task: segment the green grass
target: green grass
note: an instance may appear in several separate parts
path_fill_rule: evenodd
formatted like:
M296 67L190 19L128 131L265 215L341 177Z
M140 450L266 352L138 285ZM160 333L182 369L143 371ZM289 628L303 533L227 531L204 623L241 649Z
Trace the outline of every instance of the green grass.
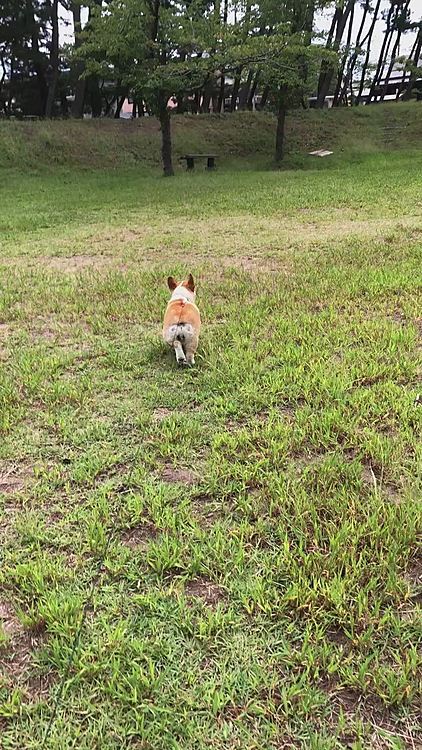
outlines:
M146 170L53 171L26 175L11 171L0 187L0 745L3 750L38 750L52 716L48 749L235 750L414 748L420 746L420 626L421 416L419 371L421 350L421 153L406 151L310 162L303 171L198 173L165 180ZM159 337L167 297L166 276L195 274L204 326L196 368L180 372ZM93 580L96 584L69 672L66 668Z
M142 170L161 165L159 123L153 118L142 118L135 121L95 120L75 121L71 120L30 122L0 121L0 168L13 169L27 174L29 170L55 171L58 166L87 169L135 166ZM334 159L365 153L389 152L404 149L420 148L422 134L422 120L420 103L412 101L407 103L380 104L375 107L340 108L325 111L309 110L297 110L289 112L286 123L286 135L287 165L304 167L308 159L307 152L320 148L327 148L334 151ZM175 167L181 171L183 167L177 162L179 155L206 151L217 154L218 167L229 165L246 168L270 165L273 156L276 122L272 113L238 112L230 115L172 116L172 127Z

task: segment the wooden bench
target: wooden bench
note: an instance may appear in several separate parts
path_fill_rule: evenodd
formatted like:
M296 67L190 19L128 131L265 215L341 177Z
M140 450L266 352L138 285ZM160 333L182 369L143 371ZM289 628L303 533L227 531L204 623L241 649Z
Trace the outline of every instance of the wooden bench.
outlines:
M212 154L187 154L180 157L180 161L186 161L187 166L187 170L190 171L194 169L194 165L195 159L207 159L207 164L206 169L211 170L215 168L215 162L216 156Z

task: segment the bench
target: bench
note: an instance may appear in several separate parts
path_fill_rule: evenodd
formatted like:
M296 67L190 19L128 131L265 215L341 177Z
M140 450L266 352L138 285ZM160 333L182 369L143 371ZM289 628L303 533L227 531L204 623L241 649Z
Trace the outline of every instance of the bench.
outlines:
M187 154L180 157L180 161L186 161L187 166L187 170L190 171L194 169L194 165L195 159L207 159L207 164L206 169L211 170L215 168L215 162L216 156L212 154Z

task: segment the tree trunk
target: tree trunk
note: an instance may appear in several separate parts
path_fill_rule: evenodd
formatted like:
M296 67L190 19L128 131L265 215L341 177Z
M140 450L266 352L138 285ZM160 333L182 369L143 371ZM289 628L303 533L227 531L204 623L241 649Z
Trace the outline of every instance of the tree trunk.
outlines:
M378 16L381 0L377 0L377 4L375 9L373 18L367 37L367 50L365 60L363 65L359 89L355 102L356 107L360 103L365 82L366 75L370 57L372 38L374 30Z
M209 112L212 93L212 81L210 76L208 76L204 83L203 87L202 102L200 109L202 113L208 114Z
M376 86L382 71L385 65L385 60L391 40L392 31L391 26L391 19L395 6L391 3L386 20L386 29L378 60L377 68L372 81L368 97L368 101L369 103L374 95Z
M339 18L341 15L341 8L336 7L332 20L330 28L328 32L326 44L326 48L330 50L332 43L334 34ZM318 95L324 80L326 72L327 66L326 62L322 62L318 82L317 91L317 95Z
M377 101L378 96L375 92L380 83L382 79L385 67L386 66L390 48L390 45L393 39L394 32L393 28L389 33L386 47L385 47L383 56L379 61L379 66L375 75L372 82L369 95L369 102L374 96L374 101Z
M72 117L77 118L83 118L85 98L86 86L87 82L85 78L79 78L76 84L75 89L75 94L74 99L71 110Z
M270 88L269 90L269 86L266 86L263 91L261 98L261 101L259 107L259 111L262 111L265 107L268 99Z
M51 6L51 19L52 27L51 48L50 59L51 75L49 83L45 114L46 118L51 118L53 114L53 110L57 86L59 71L59 33L58 10L58 0L53 0Z
M72 117L81 119L83 117L86 88L86 79L81 77L84 71L84 63L78 60L74 65L73 73L76 78L74 101L72 102L71 113ZM73 18L75 40L74 45L74 49L76 50L80 47L82 42L81 37L81 5L75 1L71 6Z
M334 95L333 106L337 106L339 101L340 92L345 76L345 70L347 61L350 51L351 41L353 28L354 16L354 6L353 4L351 11L348 31L346 43L346 49L343 55L338 74L336 89Z
M241 88L239 98L239 110L245 110L247 106L248 97L254 74L251 69L248 74L247 80Z
M102 98L99 83L96 75L89 78L89 89L90 99L92 111L92 117L97 118L101 117L102 113Z
M365 42L362 38L363 31L368 13L370 8L370 4L368 0L365 4L360 26L356 38L354 47L356 47L350 59L344 79L342 88L338 95L338 101L339 103L344 100L347 105L347 91L350 84L351 102L353 97L353 89L352 85L353 81L353 73L358 57L361 45ZM338 102L334 101L334 106L336 106Z
M217 104L217 110L219 113L224 112L225 92L225 78L224 71L222 71L220 79L220 84L218 97Z
M40 100L39 113L42 117L45 114L48 91L45 75L44 68L41 62L39 48L39 28L34 17L34 9L31 1L27 0L26 6L28 15L28 21L31 27L31 48L33 59L33 64L36 74Z
M114 115L114 119L119 119L120 117L121 110L127 96L127 90L125 90L120 96L117 100L116 109Z
M60 92L61 109L61 113L62 117L67 118L69 115L69 107L66 95L66 91L62 88Z
M102 101L97 76L92 76L85 78L81 77L86 67L83 62L77 61L75 65L75 72L77 76L77 80L75 88L75 96L72 108L72 116L76 118L83 118L85 100L89 97L91 104L93 117L100 117L102 113ZM80 7L78 0L74 0L71 6L74 24L75 38L75 49L77 49L82 45L81 32L81 16ZM91 9L89 9L88 23L85 29L88 28L91 18ZM93 0L95 5L101 6L102 0Z
M407 65L403 65L403 72L402 76L401 85L397 89L396 98L395 96L395 101L400 101L400 94L404 91L405 87L407 73L406 66ZM407 58L408 60L412 60L413 58L418 41L418 36L416 36L411 50Z
M219 91L217 109L218 107L218 112L224 111L225 93L225 72L223 67L221 71L220 83L220 87ZM223 18L222 20L224 29L227 26L228 18L228 0L223 0Z
M318 108L322 108L326 97L330 89L331 82L336 69L332 64L328 64L323 63L321 73L316 106ZM340 10L340 14L338 15L333 45L329 45L331 50L338 51L340 46L346 24L355 2L355 0L348 0L344 10Z
M162 100L159 112L159 116L162 138L162 146L161 151L164 176L173 176L174 174L172 159L171 127L170 114L167 108L167 103L162 96Z
M247 106L248 110L252 110L253 108L253 104L256 90L259 80L259 75L260 75L259 71L257 71L251 87L249 93L247 101Z
M284 146L286 111L285 98L282 89L280 92L277 114L276 145L275 143L275 162L278 167L281 163L284 156Z
M389 79L396 61L396 56L399 50L401 37L404 24L402 22L406 20L406 16L409 6L410 0L407 1L402 8L397 10L397 15L396 19L397 27L397 35L396 40L391 51L390 63L388 67L387 72L384 77L385 81L383 88L380 95L380 102L384 101L385 96L387 92L388 84Z
M413 62L416 67L418 66L422 50L422 22L421 24L415 44L415 49L413 58ZM410 75L409 81L403 96L403 101L409 100L412 95L412 91L417 77L416 72L412 71Z
M383 101L387 92L388 84L389 79L394 66L396 56L399 49L402 31L401 23L399 23L397 30L397 36L391 53L390 62L387 71L385 75L385 82L382 90L380 96L380 101ZM409 5L410 0L407 1L401 10L402 11L398 11L398 14L406 15ZM401 20L397 17L398 22Z
M233 113L236 109L237 101L239 93L240 85L241 81L241 77L242 67L237 67L236 71L233 88L230 109Z

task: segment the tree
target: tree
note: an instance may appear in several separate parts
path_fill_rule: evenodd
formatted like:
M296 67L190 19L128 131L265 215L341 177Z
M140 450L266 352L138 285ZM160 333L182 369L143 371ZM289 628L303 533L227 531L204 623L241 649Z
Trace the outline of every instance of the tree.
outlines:
M48 34L47 26L48 12L45 3L41 0L3 0L0 21L0 57L2 68L2 104L5 115L33 113L39 115L44 115L47 95L47 87L45 74L48 62L47 52Z
M277 119L275 150L275 164L280 165L284 157L285 124L288 110L301 105L305 95L315 87L318 67L323 63L332 66L337 59L337 54L313 42L313 22L315 7L313 0L291 0L281 5L271 0L261 0L251 15L251 35L248 41L249 52L255 73L255 81L259 80L265 94L275 111ZM246 68L240 57L239 62Z
M399 47L402 34L407 28L409 21L409 10L410 0L406 0L403 4L403 6L397 9L397 11L394 23L394 30L396 33L396 39L394 43L390 58L390 62L386 72L384 85L380 93L380 101L383 101L387 92L388 84L394 65L398 56Z
M265 66L262 75L264 81L269 88L270 94L274 101L277 118L275 153L275 165L280 165L284 157L285 124L288 110L300 106L304 96L312 90L317 78L318 69L322 61L332 65L335 58L332 52L328 52L323 47L309 43L307 37L297 33L294 38L290 38L283 55L281 64L270 63Z
M79 118L83 117L86 87L86 79L83 75L84 71L83 61L79 59L75 58L73 65L73 74L75 78L75 91L71 111L72 117ZM81 12L81 4L76 0L72 0L71 4L71 8L73 20L74 32L74 47L76 51L80 48L82 41Z
M332 24L327 41L327 49L337 53L339 51L345 28L348 20L354 9L355 0L343 0L342 4L337 5L334 15ZM335 68L334 64L324 60L322 63L318 86L317 103L317 107L322 108L326 97L329 92L332 79L335 73Z
M306 29L292 34L292 22L274 26L270 36L257 35L250 38L246 44L237 46L233 45L231 49L227 50L226 69L247 68L252 66L259 71L260 79L277 117L275 148L275 164L279 167L284 157L285 122L288 110L301 105L304 95L314 88L318 70L323 60L332 64L334 59L334 54L319 45L312 44L312 36Z
M205 80L211 62L202 60L202 52L212 46L214 19L205 17L201 0L174 2L170 0L112 0L105 11L101 8L95 9L79 53L85 59L87 72L116 77L138 97L144 99L152 113L159 118L162 136L162 157L164 176L173 175L170 115L168 105L169 99L187 93L192 94Z
M373 15L372 21L367 35L367 45L365 58L362 67L360 82L358 93L355 99L355 105L358 105L361 101L362 96L364 87L366 82L366 78L369 65L371 49L372 40L375 27L378 19L378 15L381 3L381 0L377 0Z
M372 12L370 0L364 0L362 17L353 47L353 51L348 61L347 56L352 48L350 47L351 37L348 37L344 62L343 66L339 73L338 80L333 103L336 106L343 102L347 102L347 90L350 85L351 100L353 96L352 86L354 70L359 57L362 53L363 46L368 38L368 34L363 36L364 29L368 14ZM353 23L350 23L349 31L351 35ZM351 13L351 20L353 18Z
M409 81L403 96L403 100L407 100L411 98L416 80L418 76L422 76L422 62L421 58L422 52L422 21L420 21L418 25L418 31L410 56L405 62L405 70L407 69L410 73Z
M390 0L390 6L388 10L384 15L386 23L386 28L375 72L372 80L368 97L368 103L372 100L377 101L378 95L382 101L387 91L388 81L397 58L402 33L411 29L415 25L410 23L410 0ZM383 87L381 89L381 82L385 78ZM391 52L390 51L391 44L393 44Z
M58 9L58 0L52 0L50 7L51 17L51 26L52 28L50 50L50 63L47 70L48 82L48 94L46 103L45 114L46 118L51 118L53 113L53 109L57 88L59 72L59 32Z

